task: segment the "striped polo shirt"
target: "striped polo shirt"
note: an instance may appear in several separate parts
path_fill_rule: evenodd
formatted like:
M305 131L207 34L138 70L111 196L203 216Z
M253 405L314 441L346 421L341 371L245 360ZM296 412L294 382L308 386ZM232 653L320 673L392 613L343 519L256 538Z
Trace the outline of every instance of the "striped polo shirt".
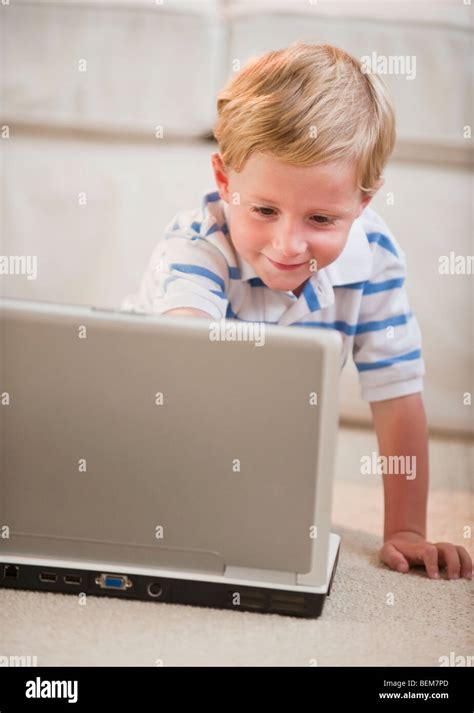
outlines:
M215 190L204 195L200 209L179 211L168 225L153 252L137 293L126 297L121 306L121 310L159 314L175 308L194 308L206 312L217 321L223 318L311 328L335 329L341 333L343 346L341 365L345 364L350 352L358 371L361 397L368 401L377 401L422 392L425 367L421 352L421 334L416 318L410 309L405 288L406 268L405 254L380 216L368 206L353 223L344 249L333 263L315 272L306 282L300 295L268 288L251 266L235 251L228 227L228 207Z

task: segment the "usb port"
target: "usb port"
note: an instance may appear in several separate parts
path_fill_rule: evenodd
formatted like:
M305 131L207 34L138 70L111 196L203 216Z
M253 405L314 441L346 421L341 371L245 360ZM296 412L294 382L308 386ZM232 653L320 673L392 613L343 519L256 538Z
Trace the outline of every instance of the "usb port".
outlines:
M41 572L39 576L40 580L44 582L50 582L48 583L56 582L57 580L57 574L53 573L43 572Z
M67 575L65 576L64 577L64 581L66 584L79 585L80 585L82 580L81 576L77 575Z
M132 583L126 575L101 574L95 581L98 586L103 589L125 590L132 587Z

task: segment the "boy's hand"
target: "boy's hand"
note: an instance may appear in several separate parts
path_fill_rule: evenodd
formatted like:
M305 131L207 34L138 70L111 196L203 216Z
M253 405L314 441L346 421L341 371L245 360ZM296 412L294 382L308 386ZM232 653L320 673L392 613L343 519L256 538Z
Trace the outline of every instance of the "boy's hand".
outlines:
M472 559L464 547L455 545L445 542L431 543L418 533L409 531L401 531L392 534L385 542L379 553L381 561L393 569L403 573L409 572L410 565L420 565L425 567L429 578L440 578L439 567L446 567L448 579L456 579L460 577L472 579Z

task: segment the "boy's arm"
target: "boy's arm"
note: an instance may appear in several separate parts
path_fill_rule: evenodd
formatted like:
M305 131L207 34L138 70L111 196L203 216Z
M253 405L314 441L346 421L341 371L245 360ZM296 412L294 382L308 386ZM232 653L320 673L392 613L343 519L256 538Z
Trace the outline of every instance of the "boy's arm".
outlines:
M207 313L203 311L197 309L191 308L177 308L175 309L169 310L163 313L162 312L162 316L169 315L174 315L193 316L197 317L206 318L210 320L214 319Z
M381 456L409 456L415 463L415 477L411 479L401 473L383 474L385 508L384 525L384 544L380 552L381 560L393 569L406 573L411 565L425 565L429 577L439 578L439 566L446 565L449 579L461 577L472 579L472 561L465 548L444 542L432 544L426 541L426 521L429 471L427 423L421 393L370 403Z

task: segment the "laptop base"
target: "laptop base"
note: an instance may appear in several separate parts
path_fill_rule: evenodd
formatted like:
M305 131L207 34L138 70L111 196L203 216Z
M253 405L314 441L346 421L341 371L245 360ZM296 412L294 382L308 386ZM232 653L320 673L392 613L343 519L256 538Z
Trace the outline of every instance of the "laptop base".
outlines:
M331 534L331 546L327 585L320 587L295 587L278 588L261 584L250 586L238 580L233 581L225 577L185 576L181 573L172 573L168 570L140 571L141 567L124 570L113 568L84 568L83 562L79 567L58 566L57 561L45 558L43 565L38 557L31 563L31 558L4 555L0 560L0 587L5 588L100 596L189 605L263 613L271 613L306 618L317 618L322 612L325 599L330 593L337 566L340 546L340 538Z

